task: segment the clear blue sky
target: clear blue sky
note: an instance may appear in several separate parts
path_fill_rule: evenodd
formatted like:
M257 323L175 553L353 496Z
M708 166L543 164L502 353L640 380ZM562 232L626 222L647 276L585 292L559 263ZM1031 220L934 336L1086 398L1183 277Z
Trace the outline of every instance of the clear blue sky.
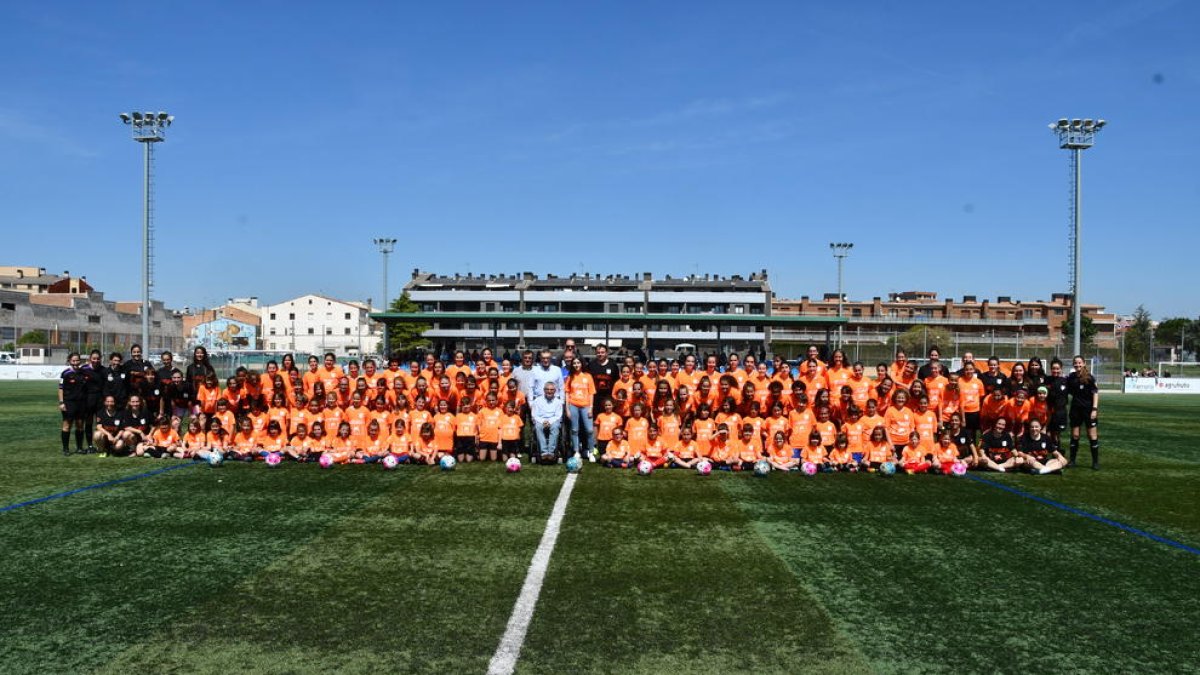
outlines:
M1200 106L1200 5L1188 2L1090 2L1077 6L1042 3L855 3L857 10L821 3L123 3L6 3L0 11L0 264L34 264L84 275L112 300L140 297L140 151L116 116L121 110L168 110L178 117L158 155L158 296L172 307L214 305L231 296L257 295L271 302L308 292L379 301L381 262L370 239L388 234L401 240L391 266L395 290L415 266L439 272L743 273L766 267L781 298L835 291L830 241L853 241L845 288L856 299L911 289L1035 300L1067 288L1068 158L1045 125L1058 117L1103 117L1111 121L1084 159L1084 298L1123 313L1142 303L1157 317L1200 314L1194 279L1200 248L1200 184L1193 125Z

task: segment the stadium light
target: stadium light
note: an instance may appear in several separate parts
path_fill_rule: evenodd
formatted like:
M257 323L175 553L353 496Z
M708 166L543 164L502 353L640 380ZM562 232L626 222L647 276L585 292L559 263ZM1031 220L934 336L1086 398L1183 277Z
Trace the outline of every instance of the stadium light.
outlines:
M155 143L165 140L165 129L174 118L163 111L156 113L133 111L119 114L121 121L132 128L132 139L144 145L144 189L142 283L142 309L141 313L142 325L141 336L143 352L148 354L151 347L149 342L150 312L150 291L153 273L152 264L153 180L153 147Z
M373 240L381 253L383 258L383 312L389 312L388 279L389 255L393 252L394 246L397 241L395 238L377 238ZM389 323L385 321L383 328L383 347L382 354L385 359L390 359L390 339ZM384 364L385 369L388 364Z
M1061 118L1051 125L1052 131L1059 137L1060 149L1066 149L1071 151L1073 203L1072 210L1071 248L1069 274L1072 303L1073 339L1073 355L1082 354L1081 336L1082 306L1080 286L1081 272L1081 151L1094 146L1096 133L1107 124L1106 120L1073 119L1068 123L1067 118Z
M841 242L829 244L831 250L837 261L837 289L838 299L837 314L838 318L842 318L843 312L843 263L845 258L849 256L849 252L853 247L853 243ZM839 323L838 330L838 343L837 348L841 350L843 341L843 325Z

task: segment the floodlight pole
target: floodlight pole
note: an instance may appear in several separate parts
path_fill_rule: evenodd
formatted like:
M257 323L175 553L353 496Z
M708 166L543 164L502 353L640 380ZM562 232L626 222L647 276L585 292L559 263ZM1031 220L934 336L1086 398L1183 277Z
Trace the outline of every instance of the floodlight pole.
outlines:
M1073 178L1073 203L1071 289L1072 300L1073 346L1072 356L1082 354L1081 335L1082 310L1081 279L1081 170L1082 150L1092 147L1097 132L1107 124L1106 120L1070 119L1062 118L1049 124L1050 129L1059 137L1060 149L1072 150Z
M837 262L837 315L839 319L843 317L843 263L845 258L849 256L849 252L853 247L853 243L840 242L828 244ZM838 330L837 348L841 349L843 345L843 324L839 323Z
M142 241L143 245L142 268L141 339L143 354L148 354L150 349L150 289L152 285L153 180L153 144L165 140L165 130L174 122L174 116L162 111L156 112L141 112L121 113L120 117L123 123L131 126L133 140L143 144L144 148L143 203L143 224Z
M389 312L388 279L389 255L393 252L395 244L397 240L394 238L376 238L374 241L382 255L383 261L383 312ZM390 336L389 323L384 320L383 331L383 347L382 352L383 358L390 360Z

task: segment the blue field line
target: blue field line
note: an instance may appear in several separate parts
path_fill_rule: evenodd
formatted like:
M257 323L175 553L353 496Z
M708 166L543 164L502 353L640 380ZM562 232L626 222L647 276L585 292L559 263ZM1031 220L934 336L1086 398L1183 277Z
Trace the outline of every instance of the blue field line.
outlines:
M1087 512L1053 500L1035 495L1007 485L974 475L968 474L967 477L977 482L989 485L1006 491L1100 523L1108 525L1133 534L1195 554L1200 556L1200 550L1177 541L1166 538L1104 517Z
M199 465L198 461L170 466L144 473L103 482L22 502L0 507L0 513L11 511L19 508L38 504L84 492L108 487L157 475L179 469Z

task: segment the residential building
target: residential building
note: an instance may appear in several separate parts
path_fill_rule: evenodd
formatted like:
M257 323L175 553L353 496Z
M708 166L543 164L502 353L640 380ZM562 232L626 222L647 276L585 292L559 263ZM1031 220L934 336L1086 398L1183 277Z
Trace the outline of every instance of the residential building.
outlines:
M301 355L333 352L341 356L375 352L381 340L381 329L368 317L372 309L365 303L345 301L314 294L308 294L262 308L262 348L269 351L286 351Z
M83 351L96 347L104 351L127 352L130 346L141 341L141 326L140 303L108 302L100 292L75 293L37 292L24 289L18 290L0 289L0 343L16 342L25 333L37 330L43 331L47 337L47 346L56 351L52 358L58 358L60 350ZM150 344L145 346L147 353L153 354L166 350L177 352L184 348L182 320L179 314L166 308L160 301L151 301Z

